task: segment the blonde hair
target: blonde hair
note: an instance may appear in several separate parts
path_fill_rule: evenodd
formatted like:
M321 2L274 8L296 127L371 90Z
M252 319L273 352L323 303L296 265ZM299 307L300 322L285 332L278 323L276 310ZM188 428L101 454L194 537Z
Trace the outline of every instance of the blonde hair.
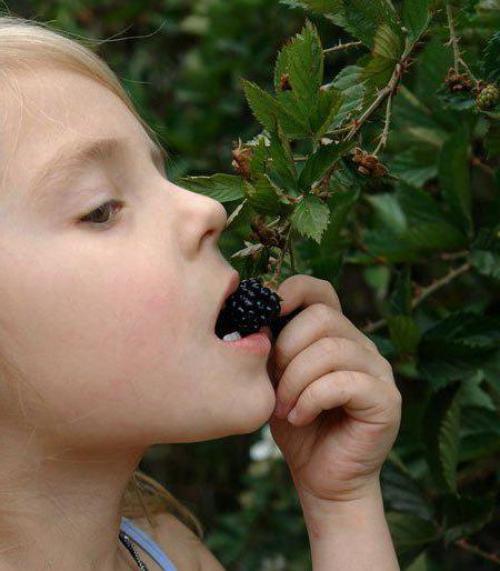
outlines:
M83 38L78 41L66 36L66 32L51 29L44 23L9 15L1 15L0 20L0 69L4 77L8 77L8 71L14 72L22 65L28 65L36 63L54 62L66 68L77 71L97 81L117 95L127 106L144 128L155 146L160 150L164 158L168 158L168 154L159 141L156 134L140 116L116 75L102 58L98 56L91 45L83 45L88 41L99 44L105 42ZM155 515L162 512L173 514L192 530L202 540L205 531L196 516L157 481L140 470L136 470L129 482L122 500L121 514L131 519L145 517L152 527L156 527Z

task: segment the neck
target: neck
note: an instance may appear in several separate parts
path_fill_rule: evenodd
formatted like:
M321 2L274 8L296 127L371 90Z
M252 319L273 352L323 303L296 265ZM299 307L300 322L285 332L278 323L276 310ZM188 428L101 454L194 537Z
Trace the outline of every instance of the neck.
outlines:
M38 441L34 433L21 437L8 432L2 432L0 447L1 464L0 469L0 571L27 569L35 571L47 569L70 569L74 571L123 571L138 568L129 552L119 539L122 499L128 483L145 451L141 449L87 451L72 449L49 450Z

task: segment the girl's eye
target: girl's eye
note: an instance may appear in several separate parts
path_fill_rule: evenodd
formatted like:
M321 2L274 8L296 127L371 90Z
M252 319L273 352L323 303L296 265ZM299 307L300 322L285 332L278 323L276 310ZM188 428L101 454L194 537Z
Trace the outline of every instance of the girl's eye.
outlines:
M106 216L106 212L111 204L120 208L124 207L123 206L123 202L116 200L111 200L106 202L101 205L96 209L90 212L84 217L80 218L80 222L89 222L92 224L99 226L106 226L109 224L108 220L110 216ZM112 215L112 219L116 218Z

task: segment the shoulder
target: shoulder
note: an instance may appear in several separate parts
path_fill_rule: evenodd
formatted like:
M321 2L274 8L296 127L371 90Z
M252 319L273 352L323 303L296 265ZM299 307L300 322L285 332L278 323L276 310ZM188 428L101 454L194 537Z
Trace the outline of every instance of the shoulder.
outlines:
M226 571L219 562L196 534L176 517L168 513L159 513L154 516L157 524L153 529L146 518L133 519L134 524L140 527L149 533L171 559L172 561L179 570L200 571Z

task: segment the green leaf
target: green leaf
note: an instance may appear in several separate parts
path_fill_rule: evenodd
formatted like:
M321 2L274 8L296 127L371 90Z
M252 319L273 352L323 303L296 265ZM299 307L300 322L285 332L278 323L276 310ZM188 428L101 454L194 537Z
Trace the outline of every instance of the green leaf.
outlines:
M474 374L464 379L461 393L462 403L462 407L468 407L473 406L489 410L496 412L496 407L490 395L481 388L481 384L484 380L484 374L481 369Z
M407 228L407 224L405 215L394 193L381 193L376 195L366 195L365 197L374 209L376 214L376 224L390 227L395 233L403 233Z
M316 112L311 119L312 129L315 133L315 140L319 141L327 131L331 130L336 123L336 119L340 110L344 97L340 91L332 87L325 89L321 89L319 92L319 100Z
M373 47L375 34L380 25L385 23L391 27L397 34L401 26L398 22L397 13L389 0L370 0L369 2L365 0L344 0L344 4L346 21L346 29L366 45L371 48Z
M428 403L423 425L423 435L425 447L425 456L435 483L442 491L457 492L457 476L456 472L458 461L460 417L460 383L453 383L436 393Z
M374 43L372 52L374 56L379 56L391 60L398 60L402 54L404 45L403 43L403 39L400 33L396 33L390 25L386 23L382 23L377 30L374 39Z
M309 156L299 176L298 185L300 190L304 191L308 191L315 182L319 181L334 164L356 144L355 140L346 143L321 145L316 152Z
M387 319L391 339L398 352L402 354L410 354L415 352L421 337L421 333L416 323L412 317L408 315L395 315L393 316L388 316Z
M432 196L429 192L416 188L412 188L402 183L396 191L396 197L408 221L409 225L431 222L435 222L448 224L447 218L443 212L440 205Z
M406 512L425 520L432 521L435 511L433 506L426 498L419 484L405 466L396 463L389 457L382 467L380 477L382 488L384 504L386 507L386 511Z
M427 29L431 18L429 8L431 0L404 0L402 11L402 18L404 26L408 29L408 37L411 44L415 43L423 32Z
M453 225L443 222L437 223L433 222L410 225L400 237L411 249L422 254L434 252L454 250L467 246L467 238Z
M284 195L283 191L276 185L272 182L267 174L261 174L253 184L246 180L244 182L244 187L246 196L249 203L253 208L259 212L270 214L280 214L285 212L285 206L290 204Z
M182 177L178 180L184 187L191 191L199 193L210 197L222 203L238 200L244 198L243 179L239 176L219 173L209 176L194 176Z
M395 65L394 60L379 56L380 55L374 55L365 66L361 75L362 79L368 83L373 88L378 89L386 85L389 81L392 75Z
M419 547L422 549L427 545L437 540L440 536L439 530L433 522L425 520L413 515L390 511L386 513L386 518L390 531L398 556L414 548Z
M280 125L278 123L276 130L271 133L270 138L270 155L272 159L272 164L271 168L278 176L283 183L283 186L289 189L297 190L297 174L295 164L289 143Z
M312 12L322 14L333 14L343 10L343 5L342 0L280 0L280 4L284 4L292 8L300 7L311 11Z
M397 153L392 159L388 161L390 172L400 180L412 186L419 188L423 186L427 181L437 176L438 169L435 163L435 150L430 146L414 146Z
M306 236L311 238L321 244L321 237L328 225L330 215L330 211L327 205L317 197L312 195L305 195L303 200L297 204L290 218L292 225L302 236Z
M366 91L361 75L364 69L360 66L351 65L343 68L337 75L331 85L340 91L342 96L342 103L337 113L334 121L330 127L332 129L339 128L348 119L354 114L362 109L364 96Z
M500 223L491 228L486 227L481 228L473 243L471 245L471 251L469 256L469 260L476 269L482 274L500 281Z
M308 20L300 33L295 36L288 48L289 81L292 87L292 91L297 100L301 102L306 107L312 110L318 106L319 90L323 80L324 58L322 45L317 30L313 24Z
M443 145L439 159L439 178L441 185L442 194L449 206L452 214L457 222L469 235L472 231L471 200L470 180L469 157L469 145L468 134L463 130L459 130L451 136Z
M339 247L342 230L346 224L347 218L357 201L360 195L359 190L347 190L343 191L334 192L328 201L328 206L330 210L330 218L328 226L321 242L320 249L321 254L324 259L335 254Z
M458 497L448 494L444 498L443 505L445 533L444 534L445 546L461 538L466 537L478 532L488 523L492 520L495 506L495 495L494 491L488 494L477 497L464 496Z
M497 31L490 39L484 50L482 65L483 73L487 81L492 82L500 82L500 31Z
M272 95L271 95L254 83L243 78L241 80L247 101L255 117L263 127L271 131L274 126L277 113L277 103Z
M390 311L391 314L396 315L400 314L407 315L411 315L412 311L412 295L411 272L411 268L410 264L405 264L401 270L394 269L396 276L394 285L388 300Z
M241 80L247 101L255 117L264 128L270 132L275 128L277 118L287 136L291 138L299 138L309 136L309 130L307 125L296 109L295 100L289 106L289 97L287 97L287 92L280 93L276 100L272 95L263 90L254 83L242 78Z

